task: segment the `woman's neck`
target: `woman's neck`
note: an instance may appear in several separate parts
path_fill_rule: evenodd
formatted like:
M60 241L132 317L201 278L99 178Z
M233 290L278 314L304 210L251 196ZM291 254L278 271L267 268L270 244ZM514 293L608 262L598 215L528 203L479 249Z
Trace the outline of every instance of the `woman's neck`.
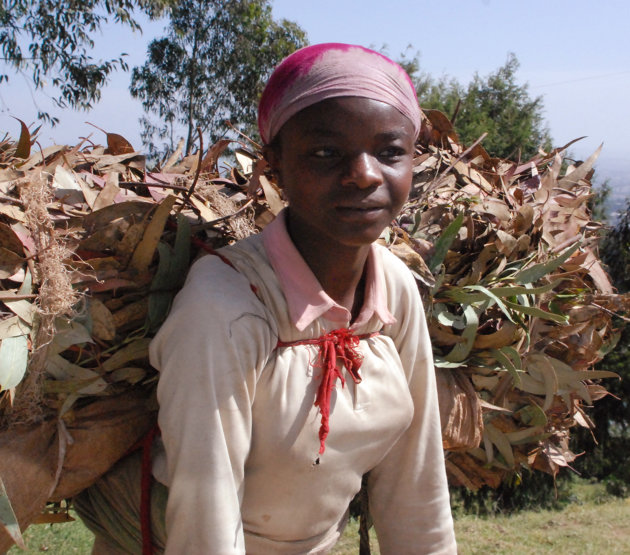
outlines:
M327 294L336 302L350 311L354 320L363 306L366 263L370 249L370 245L350 246L339 244L311 234L297 234L291 227L290 222L287 227L292 240L309 267Z
M364 248L364 252L354 252L343 254L336 250L323 256L311 250L302 255L326 293L339 304L349 310L352 315L352 320L356 318L363 304L365 284L365 270L367 257L369 250Z

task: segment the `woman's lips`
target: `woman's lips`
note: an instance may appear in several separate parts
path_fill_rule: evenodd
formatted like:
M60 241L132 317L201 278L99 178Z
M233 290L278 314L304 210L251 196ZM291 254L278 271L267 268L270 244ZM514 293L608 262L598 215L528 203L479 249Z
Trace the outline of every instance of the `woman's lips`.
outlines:
M350 206L338 206L336 209L337 214L344 219L358 219L375 218L379 217L384 208L382 205L354 205Z

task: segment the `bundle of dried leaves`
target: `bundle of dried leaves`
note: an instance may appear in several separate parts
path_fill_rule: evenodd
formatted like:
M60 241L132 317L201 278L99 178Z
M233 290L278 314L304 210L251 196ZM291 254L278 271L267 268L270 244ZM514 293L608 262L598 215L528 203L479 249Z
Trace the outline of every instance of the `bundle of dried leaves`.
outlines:
M192 260L200 254L252 234L272 220L283 205L279 190L265 175L265 168L255 146L240 145L234 153L239 166L221 178L216 163L230 143L224 140L204 152L182 159L179 150L155 172L146 170L144 158L121 136L109 133L107 149L84 142L74 147L55 146L30 154L33 139L24 125L19 143L0 143L0 269L2 313L0 323L0 433L7 450L24 453L22 460L33 461L33 477L46 465L46 481L31 488L0 462L0 475L22 526L31 522L46 501L63 499L85 487L128 449L151 425L155 408L150 399L157 379L147 360L147 345L164 318ZM479 145L464 151L445 116L429 110L418 146L412 199L381 240L413 269L424 295L436 359L447 466L451 483L475 489L483 484L498 485L505 475L529 466L554 474L574 458L568 447L570 427L592 425L583 408L607 393L598 380L615 376L591 368L615 344L612 313L628 311L629 299L616 295L597 257L598 225L589 219L590 180L596 155L581 165L563 165L564 147L523 164L490 158ZM1 518L13 541L22 541L14 516ZM102 439L105 428L116 447L104 456ZM0 516L11 509L0 481ZM40 440L24 441L36 428ZM98 448L100 464L91 463ZM32 490L45 491L33 500Z
M414 196L387 241L400 251L425 287L430 332L435 351L445 449L450 483L474 489L486 484L496 488L505 476L529 467L555 475L561 467L569 466L576 456L569 450L569 433L572 426L593 427L584 408L607 394L601 378L619 378L614 373L593 370L593 365L615 346L618 336L612 325L612 315L628 313L630 298L616 294L596 254L601 225L591 220L589 205L594 164L599 150L584 163L566 164L562 157L570 144L522 163L492 158L478 145L464 151L449 121L439 112L427 111L428 125L424 127L416 165Z

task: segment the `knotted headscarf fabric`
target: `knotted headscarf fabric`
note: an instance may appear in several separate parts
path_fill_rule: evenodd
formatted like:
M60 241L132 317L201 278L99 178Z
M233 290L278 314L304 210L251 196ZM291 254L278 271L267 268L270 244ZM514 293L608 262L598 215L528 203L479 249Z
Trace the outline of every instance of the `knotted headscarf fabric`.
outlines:
M338 43L326 43L306 47L296 51L283 60L272 74L264 90L259 104L258 117L260 135L265 144L269 144L288 120L300 111L323 100L338 97L362 97L384 102L396 108L412 122L417 136L420 130L421 114L415 89L409 77L402 67L382 54L361 46Z

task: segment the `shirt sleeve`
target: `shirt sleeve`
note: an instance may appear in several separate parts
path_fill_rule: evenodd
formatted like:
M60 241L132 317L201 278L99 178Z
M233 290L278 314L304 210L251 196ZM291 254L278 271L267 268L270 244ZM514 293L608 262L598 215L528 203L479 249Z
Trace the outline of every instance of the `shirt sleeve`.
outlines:
M398 321L388 332L398 351L408 382L414 405L414 415L411 424L379 465L370 472L368 480L369 505L381 551L384 555L452 554L457 553L444 461L436 384L431 346L422 304L414 279L405 267L400 267L401 278L397 282L399 291L392 291L398 308L394 313Z
M158 387L159 423L166 454L169 494L166 512L167 554L245 554L241 512L244 484L244 466L250 448L252 428L252 404L255 393L257 376L264 366L272 350L274 333L265 309L252 292L246 278L215 257L205 257L194 265L184 287L176 298L170 314L150 346L151 363L160 371Z

